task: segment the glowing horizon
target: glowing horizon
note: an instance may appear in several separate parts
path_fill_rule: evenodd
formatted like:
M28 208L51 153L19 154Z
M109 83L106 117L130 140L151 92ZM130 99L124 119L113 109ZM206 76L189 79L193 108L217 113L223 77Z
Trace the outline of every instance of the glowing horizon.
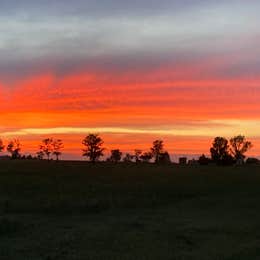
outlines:
M259 24L258 13L260 2L253 0L248 3L241 0L224 1L202 0L191 1L167 0L158 1L150 0L133 1L129 3L112 0L98 2L93 0L59 1L40 1L25 0L22 5L13 0L3 1L3 6L0 11L0 103L1 115L0 138L7 140L19 137L24 144L23 153L35 152L41 140L49 135L62 137L65 145L66 158L79 158L82 138L90 132L99 132L109 148L120 148L124 151L130 151L135 148L149 149L153 140L159 138L165 140L165 148L174 154L195 154L208 153L210 144L215 136L224 136L228 138L242 133L255 144L249 155L260 155L260 101Z

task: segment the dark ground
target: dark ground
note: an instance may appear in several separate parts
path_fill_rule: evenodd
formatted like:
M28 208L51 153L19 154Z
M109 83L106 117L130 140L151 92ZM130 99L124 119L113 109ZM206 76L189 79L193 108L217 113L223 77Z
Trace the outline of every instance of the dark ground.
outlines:
M198 259L249 260L260 259L260 166L237 166L227 167L205 166L172 166L110 164L104 163L94 165L84 162L0 161L0 259L38 260L71 259Z

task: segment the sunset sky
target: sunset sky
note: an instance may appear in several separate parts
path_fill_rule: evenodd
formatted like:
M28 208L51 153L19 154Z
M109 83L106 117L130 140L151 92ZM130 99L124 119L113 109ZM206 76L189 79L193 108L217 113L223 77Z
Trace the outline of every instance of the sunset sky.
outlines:
M24 153L34 153L42 139L48 137L62 138L65 146L65 158L80 158L82 146L81 141L90 132L100 133L108 150L118 148L126 152L136 148L149 149L153 140L162 138L165 142L165 148L172 154L194 154L209 153L209 147L214 137L219 135L229 137L240 134L247 136L254 145L249 155L260 155L260 21L259 17L260 1L254 0L177 0L134 0L130 1L110 0L61 0L57 1L45 0L0 0L0 105L1 113L0 136L5 142L13 138L19 138L22 144Z

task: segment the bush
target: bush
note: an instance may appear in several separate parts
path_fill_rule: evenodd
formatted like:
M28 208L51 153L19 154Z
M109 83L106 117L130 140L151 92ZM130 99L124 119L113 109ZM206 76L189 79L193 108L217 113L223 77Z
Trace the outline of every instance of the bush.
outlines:
M259 164L260 162L260 160L256 158L247 158L246 163L247 164Z

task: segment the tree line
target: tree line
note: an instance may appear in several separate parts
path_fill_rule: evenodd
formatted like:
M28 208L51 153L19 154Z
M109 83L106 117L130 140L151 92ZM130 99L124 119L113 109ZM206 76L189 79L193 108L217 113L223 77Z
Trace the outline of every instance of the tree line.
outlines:
M131 161L140 162L150 162L154 158L155 163L166 162L170 162L170 157L168 152L164 148L164 144L162 140L155 140L152 145L152 146L149 150L144 152L138 149L134 149L134 154L127 153L122 159L122 152L118 149L111 150L111 155L107 159L107 161L114 162L118 162L122 160L125 162L133 162ZM85 147L83 150L83 156L87 156L92 163L97 162L104 154L105 149L103 146L104 142L101 137L97 134L90 134L85 137L82 143Z
M202 154L197 162L200 164L207 164L212 162L217 164L226 165L234 164L238 162L243 163L245 159L245 155L248 150L252 148L252 143L246 139L246 137L242 135L238 135L229 140L224 137L215 137L210 148L211 159ZM21 142L17 139L13 139L5 146L2 140L0 138L0 152L7 151L12 159L45 159L49 160L54 159L59 160L64 148L63 140L59 139L48 138L43 139L35 156L29 155L27 156L21 155ZM136 148L132 154L126 153L124 157L120 149L114 149L110 151L110 155L107 159L107 161L115 163L122 161L125 162L144 162L148 163L153 160L156 163L171 163L169 152L164 149L164 141L158 139L153 142L150 149L143 151ZM94 163L99 161L104 155L105 148L104 147L104 142L100 135L91 133L82 140L82 145L84 146L82 156L87 157L89 161Z
M13 159L44 159L45 155L48 160L50 160L52 155L56 157L56 160L58 160L62 153L62 150L64 147L62 140L60 139L47 138L47 139L42 140L42 142L39 146L39 151L36 152L36 156L35 157L31 155L26 156L21 154L22 147L21 143L18 139L14 139L10 141L5 146L2 139L0 139L0 152L6 151L6 152L10 154L10 158Z
M201 164L207 164L212 162L217 164L226 165L230 165L236 163L243 163L245 159L245 153L253 147L252 143L246 139L246 137L242 135L237 135L239 136L235 136L228 141L225 137L215 137L210 148L211 158L207 158L204 154L199 158L198 163ZM134 154L127 153L123 159L122 157L122 153L119 149L111 150L111 154L107 161L114 162L118 162L122 160L125 162L150 162L153 158L155 163L169 163L171 162L169 154L164 148L164 144L162 140L156 140L152 143L152 147L147 151L143 152L142 150L136 149L134 150ZM90 134L84 139L82 143L86 147L83 151L83 156L88 157L91 162L95 162L99 160L104 154L103 141L99 135L95 134Z

